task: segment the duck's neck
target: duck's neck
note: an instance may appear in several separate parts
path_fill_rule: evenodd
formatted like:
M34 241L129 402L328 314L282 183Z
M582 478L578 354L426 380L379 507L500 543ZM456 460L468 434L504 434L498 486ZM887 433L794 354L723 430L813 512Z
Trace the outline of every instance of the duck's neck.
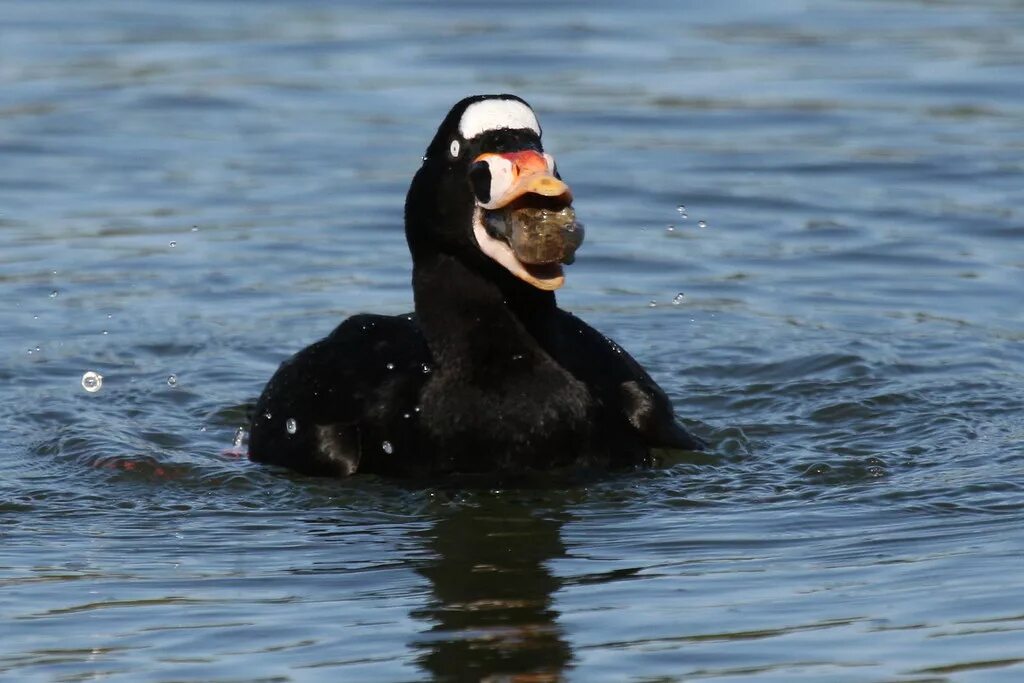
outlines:
M433 254L426 259L418 260L414 268L413 285L417 318L438 365L446 370L478 378L504 371L508 363L516 364L520 361L535 361L544 356L556 310L555 294L538 290L513 278L495 265L496 272L484 274L448 254Z

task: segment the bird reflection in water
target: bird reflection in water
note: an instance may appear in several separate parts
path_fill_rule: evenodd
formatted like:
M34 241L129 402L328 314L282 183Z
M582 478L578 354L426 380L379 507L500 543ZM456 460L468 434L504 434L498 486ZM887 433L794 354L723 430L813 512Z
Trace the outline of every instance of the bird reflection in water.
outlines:
M425 650L417 661L436 680L473 680L538 682L560 680L573 655L557 621L559 613L552 607L553 595L562 583L548 568L548 561L566 555L560 532L563 521L558 510L534 510L525 500L509 501L491 495L478 506L462 505L425 532L434 557L418 571L431 582L432 601L412 616L434 622L415 647Z

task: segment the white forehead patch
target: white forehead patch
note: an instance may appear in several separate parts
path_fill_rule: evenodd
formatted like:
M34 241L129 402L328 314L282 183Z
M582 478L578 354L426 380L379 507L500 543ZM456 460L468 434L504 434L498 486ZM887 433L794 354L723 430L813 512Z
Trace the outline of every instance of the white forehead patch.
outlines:
M465 139L471 139L487 131L505 129L530 129L540 135L540 127L534 112L525 104L516 100L489 99L473 103L466 108L459 122L459 133Z

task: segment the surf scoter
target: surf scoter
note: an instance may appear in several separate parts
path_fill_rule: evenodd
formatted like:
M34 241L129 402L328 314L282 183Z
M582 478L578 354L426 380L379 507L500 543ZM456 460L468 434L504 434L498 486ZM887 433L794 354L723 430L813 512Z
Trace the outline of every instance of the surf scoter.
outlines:
M583 228L573 219L571 190L559 177L553 157L543 151L539 121L526 101L511 95L470 96L456 104L441 124L407 193L404 227L413 262L414 314L395 316L360 314L343 321L331 334L286 360L268 383L256 404L250 429L249 458L314 475L345 476L363 472L406 477L432 477L453 474L511 474L567 467L617 467L648 463L652 448L699 450L704 444L677 423L668 397L633 358L611 340L556 305L554 293L564 282L562 264L571 262Z

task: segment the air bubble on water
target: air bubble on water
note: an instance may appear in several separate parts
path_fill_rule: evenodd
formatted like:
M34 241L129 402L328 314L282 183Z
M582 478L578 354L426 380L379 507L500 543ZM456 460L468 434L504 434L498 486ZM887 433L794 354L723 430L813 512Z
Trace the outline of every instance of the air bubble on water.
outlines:
M699 220L697 225L699 226L697 227L702 229L707 228L707 222L703 220Z
M169 242L169 246L170 248L174 248L177 246L177 242L172 240L172 241Z
M239 448L243 446L246 436L246 432L245 428L240 426L236 430L233 439L233 448Z
M425 363L424 363L422 364L421 365L421 369L424 374L429 374L432 370L432 369L429 364Z
M33 315L33 320L38 320L39 318L39 316L37 315Z
M386 440L382 442L382 449L385 453L389 455L393 453L393 445L388 441Z
M265 420L269 420L268 421L272 419L272 413L269 411L265 411L263 416Z
M673 304L674 305L679 305L683 302L684 298L684 293L680 292L673 298L672 302Z
M49 297L50 298L57 298L59 295L59 291L55 289L50 292Z
M686 216L686 209L685 205L681 204L679 204L676 208L677 212L682 216Z
M198 232L199 230L198 226L192 226L191 231L192 232Z
M178 383L178 377L174 374L170 374L167 379L167 385L171 387L176 387Z
M403 413L403 419L409 419L411 416L412 415L408 412L404 412L406 413Z
M675 226L671 224L669 224L666 228L666 232L669 233L673 233L675 230Z
M388 362L385 367L386 367L387 370L393 370L395 366L394 363Z
M92 393L98 392L102 388L103 376L95 371L88 371L83 374L81 381L81 385L87 392Z
M102 335L108 335L108 331L107 330L103 330L102 333Z
M286 430L288 434L295 434L297 431L297 421L293 418L288 418L285 424Z
M657 302L654 300L650 300L648 306L652 308L657 306Z

